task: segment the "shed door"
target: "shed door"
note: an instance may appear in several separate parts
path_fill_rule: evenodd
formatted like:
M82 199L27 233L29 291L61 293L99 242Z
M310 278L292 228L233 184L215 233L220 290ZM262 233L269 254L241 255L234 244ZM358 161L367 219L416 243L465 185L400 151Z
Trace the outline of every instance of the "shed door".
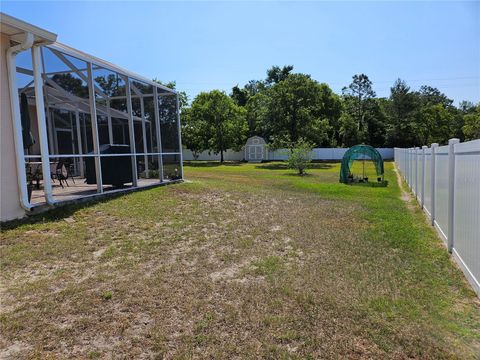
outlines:
M261 160L259 161L263 160L263 146L260 145L255 147L256 149L255 154L256 152L255 160Z
M249 155L248 153L249 160L258 161L264 160L263 159L263 146L261 145L250 145L249 148Z

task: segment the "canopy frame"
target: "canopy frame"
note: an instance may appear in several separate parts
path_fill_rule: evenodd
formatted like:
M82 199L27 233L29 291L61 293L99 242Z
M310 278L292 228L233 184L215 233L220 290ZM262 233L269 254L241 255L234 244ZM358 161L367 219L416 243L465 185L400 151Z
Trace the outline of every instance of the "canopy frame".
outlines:
M382 183L384 179L384 166L383 159L380 153L373 147L369 145L361 145L356 145L350 148L343 156L341 164L340 177L339 181L346 184L350 183L351 173L351 168L354 161L356 160L369 158L373 162L375 166L377 176L381 178Z

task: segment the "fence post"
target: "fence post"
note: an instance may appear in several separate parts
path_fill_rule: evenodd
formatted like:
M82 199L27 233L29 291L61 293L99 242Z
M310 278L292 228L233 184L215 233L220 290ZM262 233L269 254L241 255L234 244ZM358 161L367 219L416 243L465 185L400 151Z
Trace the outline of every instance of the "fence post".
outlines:
M410 189L411 189L411 157L411 149L410 147L407 151L408 155L408 180L407 182Z
M425 189L425 176L426 162L426 158L425 151L428 147L424 145L423 147L422 145L422 170L421 189L421 206L422 210L424 209Z
M407 167L408 161L408 149L404 149L404 167L405 165L404 172L404 178L406 183L408 184L408 165Z
M436 148L438 147L438 143L432 143L431 146L431 212L431 222L432 226L434 226L435 218L435 198L436 192L435 194L436 172Z
M408 148L404 150L405 164L405 172L404 177L407 184L408 186Z
M409 151L409 186L412 191L413 170L412 161L413 158L412 149L412 148L410 148Z
M411 148L408 148L407 151L407 159L408 167L407 165L408 170L407 181L408 186L411 188Z
M407 151L409 150L405 149L403 150L404 160L404 179L406 183L407 181L408 176L407 161Z
M408 183L407 178L408 180L408 172L407 163L408 163L407 159L407 154L408 150L406 149L403 150L404 156L404 178L407 183Z
M418 149L420 148L416 147L414 148L415 156L415 164L414 162L415 170L415 177L414 181L415 185L415 197L418 203L419 198L418 195Z
M413 184L413 165L412 167L413 159L413 148L410 148L409 152L410 152L409 160L410 164L410 179L408 181L408 186L410 186L410 190L414 191L413 190L412 186Z
M407 181L408 176L407 161L407 151L409 150L405 149L403 150L404 158L404 179L406 183Z
M451 254L454 246L454 206L455 174L455 155L454 151L455 147L455 144L459 143L459 139L453 138L448 141L449 146L448 159L448 229L447 242L448 250Z

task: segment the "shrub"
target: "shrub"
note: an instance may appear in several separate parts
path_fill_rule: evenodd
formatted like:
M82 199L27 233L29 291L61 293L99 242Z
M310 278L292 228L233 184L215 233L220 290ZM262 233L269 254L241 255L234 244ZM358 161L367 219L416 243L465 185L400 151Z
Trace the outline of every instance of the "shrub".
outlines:
M306 174L305 170L307 169L312 160L312 150L313 146L309 143L303 140L299 140L295 146L291 148L290 153L288 160L288 168L295 169L299 172L297 173L302 176Z

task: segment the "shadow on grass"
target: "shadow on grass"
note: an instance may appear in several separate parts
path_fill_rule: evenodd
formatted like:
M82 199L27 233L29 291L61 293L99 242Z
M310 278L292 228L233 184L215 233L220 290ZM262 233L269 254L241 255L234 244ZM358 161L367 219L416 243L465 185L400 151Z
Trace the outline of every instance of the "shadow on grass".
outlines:
M363 187L387 187L388 185L388 180L383 180L385 181L375 182L360 182L354 183L356 182L345 184L346 185Z
M259 169L270 170L284 170L289 169L288 164L284 163L268 163L264 164L255 166L255 168ZM307 172L308 170L309 169L329 169L333 167L331 164L325 163L313 163L308 166Z
M69 217L75 214L75 213L83 208L89 207L98 203L111 199L112 198L105 198L103 199L90 199L87 201L83 201L75 204L61 205L57 207L46 209L39 212L35 213L35 210L25 217L20 219L14 220L9 221L1 223L1 227L2 231L7 230L12 230L21 226L30 224L43 223L49 223L59 221Z
M300 178L298 179L310 177L314 175L310 173L306 173L302 175L300 175L296 172L289 172L291 173L287 173L281 174L285 176L290 176Z
M227 161L223 163L221 163L218 161L203 161L199 160L201 161L184 161L184 165L186 166L193 167L209 167L228 166L239 166L243 163L239 161Z
M59 221L72 216L78 211L98 204L110 201L114 199L130 195L136 192L146 191L158 188L158 186L151 186L153 187L133 188L124 192L103 193L103 194L97 197L92 197L80 198L56 205L55 207L39 207L36 212L34 209L29 215L23 218L0 223L0 227L2 231L7 230L12 230L16 228L27 224L44 223L49 223ZM167 183L160 186L169 186L176 183Z

